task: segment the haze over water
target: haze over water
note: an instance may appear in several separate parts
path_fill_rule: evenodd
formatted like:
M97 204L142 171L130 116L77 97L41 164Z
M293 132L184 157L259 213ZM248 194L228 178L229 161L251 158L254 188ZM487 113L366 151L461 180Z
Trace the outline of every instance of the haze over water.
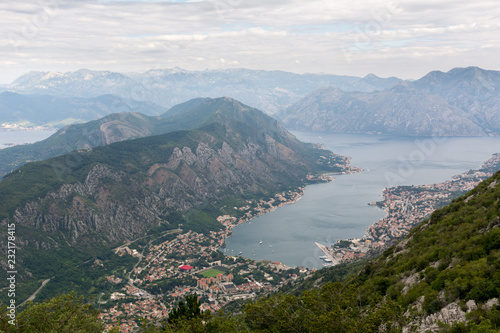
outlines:
M0 131L0 149L6 148L13 144L17 145L20 144L32 143L43 140L56 132L57 131Z
M323 255L314 243L318 242L328 246L340 239L355 238L362 237L369 226L385 216L385 212L374 206L368 206L368 203L381 200L383 188L399 185L417 185L441 182L470 169L476 169L494 153L500 152L500 137L486 137L420 138L373 135L339 134L308 132L293 132L299 139L306 142L322 143L335 153L352 157L351 165L366 169L362 173L350 175L339 175L334 182L307 186L305 195L298 203L285 206L233 229L233 234L226 242L226 254L236 255L241 251L243 256L254 259L264 259L278 261L291 266L306 266L312 268L321 268L323 261L318 258Z

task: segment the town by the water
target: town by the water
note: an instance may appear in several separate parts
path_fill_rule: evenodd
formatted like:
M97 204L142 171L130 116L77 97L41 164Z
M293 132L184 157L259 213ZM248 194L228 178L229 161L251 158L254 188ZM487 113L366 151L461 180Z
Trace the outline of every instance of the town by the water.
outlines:
M369 205L377 206L386 211L387 216L370 226L363 237L359 238L338 241L330 247L320 247L325 253L325 267L341 263L350 262L363 257L369 253L383 250L395 240L401 239L409 233L410 229L431 215L437 209L445 205L455 198L471 190L484 180L492 176L500 162L500 154L495 154L477 170L471 170L455 176L450 180L441 183L415 186L400 186L383 189L383 201L369 203Z
M289 267L279 262L263 261L256 262L239 255L225 256L220 250L231 233L232 228L259 215L267 213L283 205L296 202L303 195L304 188L280 193L266 201L253 202L249 201L247 205L236 208L243 213L241 218L224 215L217 219L225 228L218 232L211 232L209 236L194 232L180 229L168 230L156 239L164 237L169 239L159 243L152 241L143 246L132 243L115 249L116 253L122 256L132 256L137 258L139 262L131 272L124 272L121 276L112 275L107 277L112 291L109 300L100 302L104 309L100 316L109 328L119 326L123 332L131 332L139 326L136 318L141 317L151 320L164 318L175 305L187 295L196 293L202 301L201 309L214 311L231 302L255 298L261 294L276 291L281 286L295 280L302 275L307 275L314 271L303 267Z
M131 332L138 327L137 317L153 320L164 318L186 295L197 294L202 303L201 310L217 311L230 303L254 298L277 291L281 286L291 283L300 278L306 278L316 270L303 267L289 267L281 263L263 260L257 261L245 258L241 253L227 256L220 251L234 227L259 215L267 213L286 204L293 203L300 199L304 192L304 187L293 191L283 192L268 200L252 201L241 207L233 207L242 213L239 218L228 215L219 216L217 220L225 227L220 232L211 232L208 236L180 228L163 232L156 240L139 246L133 242L114 251L121 256L134 256L139 261L132 271L106 277L112 290L108 300L102 300L101 318L110 328L119 325L123 332ZM500 162L500 154L496 154L478 170L471 170L442 183L418 186L401 186L384 189L384 201L369 203L384 209L388 215L371 226L364 237L338 241L334 244L316 244L325 254L322 258L327 266L353 261L384 249L392 241L405 236L413 226L420 222L445 203L471 189L492 174L491 169ZM332 175L324 175L316 180L333 181ZM347 172L360 172L356 167ZM97 261L96 265L103 264Z

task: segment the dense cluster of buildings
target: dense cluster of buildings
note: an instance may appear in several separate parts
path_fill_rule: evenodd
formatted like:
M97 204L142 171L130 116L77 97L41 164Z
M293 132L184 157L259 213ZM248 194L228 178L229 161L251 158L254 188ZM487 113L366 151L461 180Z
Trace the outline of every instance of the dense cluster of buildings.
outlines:
M140 317L149 320L154 320L164 318L169 314L165 305L152 299L146 299L144 300L138 300L134 302L123 303L104 310L100 313L99 318L108 324L107 327L109 329L113 327L120 327L120 331L125 333L132 332L138 327L138 318Z
M155 245L153 241L147 245L135 247L133 243L118 248L114 251L121 256L132 256L138 258L139 263L130 272L121 274L117 273L106 277L113 291L101 314L101 318L109 328L119 326L123 332L130 332L139 325L135 318L140 317L152 320L165 317L186 295L197 294L202 302L202 310L217 311L227 303L237 300L253 298L260 294L279 290L278 286L297 279L297 274L288 272L291 268L277 262L256 263L252 260L240 257L225 257L226 264L219 259L214 261L212 257L224 244L225 240L231 233L232 228L258 215L266 213L288 203L297 202L305 189L301 188L295 191L289 191L277 194L274 198L249 203L236 209L243 213L239 219L225 214L216 218L225 227L220 231L212 231L206 235L191 231L171 230L160 236L171 235L170 239ZM160 288L161 292L151 293L150 286L161 285L165 281L173 283L167 287ZM225 271L211 277L204 277L204 272L213 268ZM309 270L303 267L298 274L310 274ZM236 282L233 272L240 277Z

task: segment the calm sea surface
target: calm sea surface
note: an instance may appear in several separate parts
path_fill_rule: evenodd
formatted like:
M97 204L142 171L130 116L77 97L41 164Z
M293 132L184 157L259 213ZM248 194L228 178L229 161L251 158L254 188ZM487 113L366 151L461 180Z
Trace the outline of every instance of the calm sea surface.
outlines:
M298 203L285 206L271 213L258 217L247 223L234 228L232 236L226 241L226 254L237 254L242 251L242 256L254 259L264 259L282 262L291 266L306 266L312 268L322 268L322 261L318 258L324 254L313 243L318 242L328 246L340 239L362 237L367 227L385 216L384 211L366 204L382 199L383 188L399 185L414 185L441 182L470 169L477 168L494 153L500 152L500 137L470 138L412 138L406 137L306 132L293 132L300 140L307 142L322 143L329 149L336 153L353 157L351 165L364 168L364 172L357 174L336 176L335 182L307 186L305 195Z
M32 143L43 140L56 132L54 131L0 131L0 149L6 148L13 144L21 144Z

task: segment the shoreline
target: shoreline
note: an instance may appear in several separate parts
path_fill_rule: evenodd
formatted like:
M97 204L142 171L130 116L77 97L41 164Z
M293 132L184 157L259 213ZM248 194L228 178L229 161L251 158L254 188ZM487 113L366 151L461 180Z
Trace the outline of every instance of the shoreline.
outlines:
M413 227L425 220L437 209L471 190L487 178L491 177L500 164L500 154L494 154L478 169L470 170L461 174L452 176L451 179L439 183L422 185L398 186L384 189L383 193L384 199L378 202L369 202L369 206L376 206L386 212L386 216L375 222L366 229L366 233L363 237L339 240L329 248L330 253L341 263L351 262L372 254L378 253L386 249L388 245L405 237Z
M217 218L217 222L218 221L225 226L227 230L231 231L235 227L244 223L250 222L253 219L265 214L270 213L281 207L298 202L301 199L305 192L305 186L302 186L294 190L290 190L286 192L277 193L274 198L269 201L260 200L257 204L257 207L253 208L254 212L250 211L252 209L249 205L237 208L241 211L247 211L244 216L238 218L233 216L227 215L222 215ZM273 204L278 200L280 201L277 206ZM286 198L287 195L292 197L289 199ZM270 206L267 209L264 205Z
M376 206L387 213L384 217L370 225L365 231L365 235L359 238L341 239L334 244L324 246L323 252L328 251L330 261L326 261L323 266L328 267L355 261L367 256L381 252L394 242L405 237L412 228L430 216L435 210L448 203L453 199L467 192L492 175L496 166L500 164L500 154L495 154L478 169L470 170L461 174L452 176L451 179L435 184L399 186L384 189L383 193L384 197L382 201L366 203L371 206ZM264 209L253 215L246 215L239 219L228 216L220 216L222 224L227 218L232 223L224 223L228 232L223 242L230 237L233 228L243 223L250 222L254 218L271 212L282 206L298 202L305 193L308 184L293 191L295 198L282 202L276 206L270 205L270 209ZM366 170L349 167L349 172L325 173L317 176L316 180L335 181L334 175L354 174Z
M345 164L341 165L343 171L335 172L327 172L315 175L307 175L306 179L312 183L301 186L294 190L287 191L288 199L286 197L285 192L277 193L271 200L267 202L260 200L255 209L257 212L249 212L249 206L238 207L238 210L247 210L247 213L242 217L238 218L228 215L223 215L218 217L217 220L226 227L226 235L223 239L222 246L218 249L224 253L225 242L232 234L232 229L244 223L251 223L251 220L260 216L270 213L283 206L296 203L300 200L305 193L307 186L322 183L327 183L335 181L335 176L342 175L354 174L365 171L364 169L357 167L350 166L351 156L342 156L343 160ZM276 200L280 201L276 206L275 204ZM269 208L265 208L266 204ZM334 262L337 260L331 260Z

